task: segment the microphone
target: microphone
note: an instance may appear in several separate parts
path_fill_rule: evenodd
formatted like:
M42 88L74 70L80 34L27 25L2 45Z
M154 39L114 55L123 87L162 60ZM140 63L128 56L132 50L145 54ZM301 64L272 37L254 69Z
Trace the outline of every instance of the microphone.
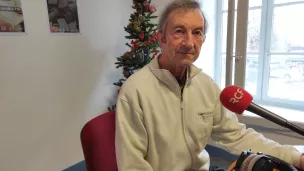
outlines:
M299 134L304 136L304 130L296 125L293 124L288 121L284 118L271 112L264 108L252 102L253 101L253 97L247 91L242 88L237 86L232 85L224 88L220 95L220 100L223 106L234 113L241 114L246 110L258 115L264 118L281 126L289 129Z

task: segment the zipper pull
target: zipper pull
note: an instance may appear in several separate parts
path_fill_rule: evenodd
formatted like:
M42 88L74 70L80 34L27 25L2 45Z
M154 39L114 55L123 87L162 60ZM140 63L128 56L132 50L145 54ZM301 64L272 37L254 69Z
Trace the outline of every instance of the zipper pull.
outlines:
M181 109L183 109L183 103L182 99L180 103Z
M206 120L205 115L206 114L202 113L197 114L200 116L202 120L206 123Z

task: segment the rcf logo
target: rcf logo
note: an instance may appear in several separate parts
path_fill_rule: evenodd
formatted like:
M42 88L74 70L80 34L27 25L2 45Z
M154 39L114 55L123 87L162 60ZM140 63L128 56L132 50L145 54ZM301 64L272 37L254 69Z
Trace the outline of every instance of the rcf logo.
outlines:
M236 92L234 93L234 97L230 99L230 102L234 104L240 102L238 101L242 99L244 94L243 95L242 89L238 88Z

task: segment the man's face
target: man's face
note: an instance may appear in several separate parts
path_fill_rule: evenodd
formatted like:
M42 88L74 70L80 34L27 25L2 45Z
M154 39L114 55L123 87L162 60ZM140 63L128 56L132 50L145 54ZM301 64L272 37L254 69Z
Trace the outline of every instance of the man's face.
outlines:
M189 66L199 57L201 47L204 41L204 20L203 16L199 10L193 10L195 9L189 10L179 9L170 13L167 20L167 24L163 33L158 32L158 37L159 43L162 49L162 53L169 58L170 63L179 66Z

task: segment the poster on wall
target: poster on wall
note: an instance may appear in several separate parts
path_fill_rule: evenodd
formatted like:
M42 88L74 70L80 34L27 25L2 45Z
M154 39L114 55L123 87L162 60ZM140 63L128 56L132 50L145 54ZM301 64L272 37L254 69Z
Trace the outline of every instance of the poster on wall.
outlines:
M50 32L53 33L80 33L79 24L78 11L77 4L77 0L45 0L47 1L48 15L50 27Z
M3 33L16 33L21 32L21 33L25 32L24 21L23 13L22 9L21 0L0 0L0 32Z

